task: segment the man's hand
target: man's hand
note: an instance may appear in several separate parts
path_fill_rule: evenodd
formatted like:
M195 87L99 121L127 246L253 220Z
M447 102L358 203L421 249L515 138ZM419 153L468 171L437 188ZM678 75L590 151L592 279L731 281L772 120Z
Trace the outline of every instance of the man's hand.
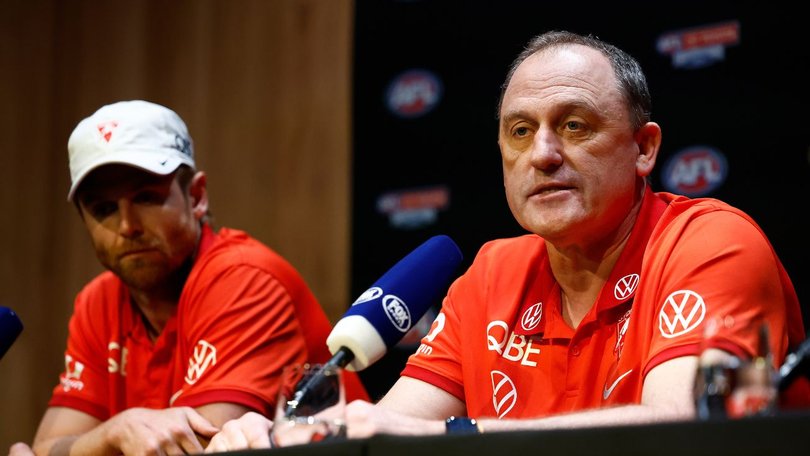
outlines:
M9 448L9 456L34 456L35 454L31 448L26 444L22 442L18 442L14 444Z
M271 444L269 434L273 424L272 421L257 413L253 412L248 412L240 418L226 422L222 427L222 430L213 437L205 451L207 453L221 452L245 449L270 448Z
M183 454L202 453L204 449L198 437L209 438L220 430L191 407L179 407L161 410L134 408L126 410L116 415L91 432L76 440L71 451L80 454L88 454L97 452L99 443L103 441L104 453L113 452L128 455L155 454ZM100 441L95 437L101 437Z

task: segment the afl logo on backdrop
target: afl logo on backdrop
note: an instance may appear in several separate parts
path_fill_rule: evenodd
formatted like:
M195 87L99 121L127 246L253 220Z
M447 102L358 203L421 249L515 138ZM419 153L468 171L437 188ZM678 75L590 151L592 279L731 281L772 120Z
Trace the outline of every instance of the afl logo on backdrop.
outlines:
M442 85L438 77L430 71L418 69L413 69L404 72L395 77L389 85L385 95L386 105L393 114L402 118L415 118L426 114L435 108L441 99L442 91Z
M707 146L695 146L679 151L667 161L663 169L662 182L667 191L691 197L705 196L717 188L725 182L727 176L728 166L725 156L717 150Z

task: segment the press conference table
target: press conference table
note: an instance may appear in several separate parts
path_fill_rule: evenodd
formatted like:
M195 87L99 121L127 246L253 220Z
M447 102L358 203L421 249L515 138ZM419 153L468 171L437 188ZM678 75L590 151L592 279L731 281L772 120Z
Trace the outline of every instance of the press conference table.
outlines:
M252 450L228 453L231 455L255 456L264 454L278 456L427 456L479 455L494 456L519 455L562 456L595 455L603 456L660 455L693 456L810 455L810 410L798 412L782 413L776 416L748 418L736 420L696 421L650 425L546 431L527 431L473 435L452 435L421 437L375 436L368 439L328 442L269 450Z

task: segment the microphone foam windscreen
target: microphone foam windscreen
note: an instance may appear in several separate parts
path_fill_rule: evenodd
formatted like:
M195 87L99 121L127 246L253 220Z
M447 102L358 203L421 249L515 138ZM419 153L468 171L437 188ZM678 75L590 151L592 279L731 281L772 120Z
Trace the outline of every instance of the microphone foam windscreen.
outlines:
M0 306L0 358L2 358L17 338L22 331L23 327L22 322L14 311L7 307Z
M448 236L438 235L429 239L398 262L359 297L336 325L327 340L327 345L333 354L343 347L349 348L356 357L348 366L351 370L362 370L383 356L387 350L396 344L427 311L441 294L446 291L462 258L461 250Z

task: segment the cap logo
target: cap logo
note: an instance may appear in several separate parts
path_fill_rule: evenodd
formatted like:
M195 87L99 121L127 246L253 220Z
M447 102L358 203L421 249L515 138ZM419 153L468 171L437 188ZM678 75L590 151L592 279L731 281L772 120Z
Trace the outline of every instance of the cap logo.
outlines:
M185 155L192 156L191 149L191 141L184 137L180 135L175 135L175 143L174 148L176 149Z
M113 132L118 125L118 122L114 121L106 121L97 125L97 128L103 139L107 142L109 142L111 138Z

